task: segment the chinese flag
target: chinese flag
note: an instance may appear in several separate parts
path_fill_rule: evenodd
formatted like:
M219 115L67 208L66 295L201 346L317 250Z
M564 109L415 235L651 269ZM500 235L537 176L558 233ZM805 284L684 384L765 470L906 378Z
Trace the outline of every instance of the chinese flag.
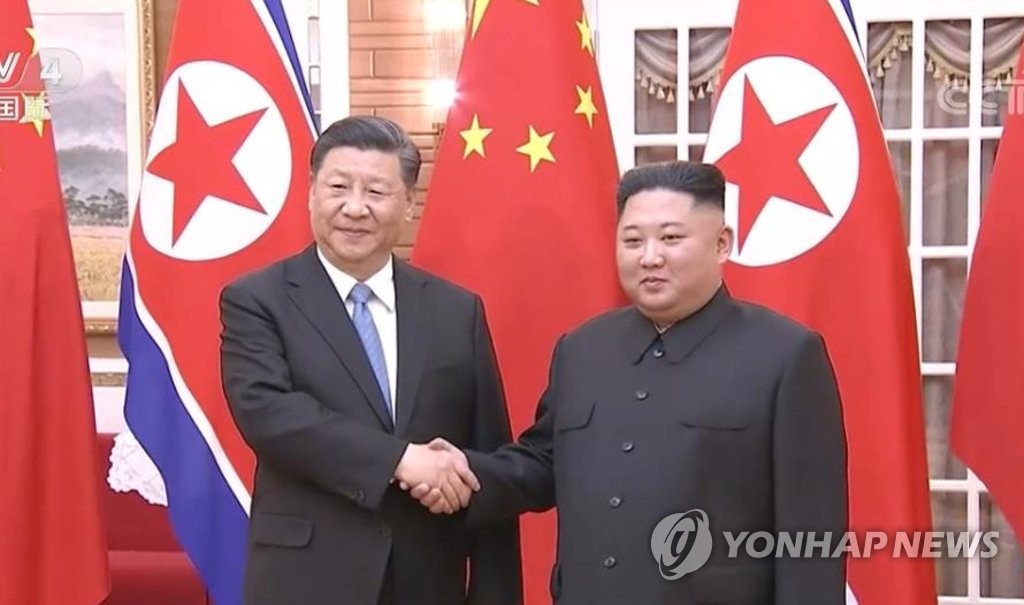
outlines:
M556 338L581 322L622 302L614 261L616 162L588 21L580 0L498 2L475 0L456 86L458 94L449 115L411 261L480 293L484 301L505 386L515 434L531 425L544 384ZM526 516L522 521L527 603L549 603L548 584L555 551L553 513Z
M936 601L933 559L892 556L897 531L928 531L932 530L915 314L908 259L901 227L899 195L848 8L827 0L740 0L705 159L716 163L727 175L727 220L737 230L736 245L726 271L726 280L736 296L772 307L823 334L839 383L847 435L850 525L863 543L864 531L887 532L889 546L866 558L850 558L848 588L859 605L933 605Z
M1009 106L971 263L964 304L953 396L950 442L953 451L986 485L993 499L1008 519L1018 539L1024 538L1024 485L1021 480L1021 470L1024 466L1024 443L1020 435L1024 422L1024 275L1021 271L1024 244L1019 232L1024 223L1024 206L1020 203L1024 186L1024 109L1020 105L1024 89L1018 84L1009 91ZM1015 73L1024 74L1024 57L1023 53Z
M40 79L41 65L31 30L30 14L25 0L0 0L0 52L19 53L18 65L0 90L0 99L17 98L19 119L28 110L27 120L0 121L0 239L5 250L0 256L0 453L0 593L1 605L94 605L104 600L108 592L107 552L101 518L95 447L95 424L82 314L68 226L58 177L51 122L31 116L44 89Z

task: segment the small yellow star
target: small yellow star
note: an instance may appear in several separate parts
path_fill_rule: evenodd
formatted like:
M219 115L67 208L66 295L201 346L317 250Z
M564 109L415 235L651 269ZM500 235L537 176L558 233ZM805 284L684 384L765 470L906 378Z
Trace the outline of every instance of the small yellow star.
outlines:
M540 0L523 0L527 3L535 6L539 6L540 4Z
M529 128L529 141L517 148L516 151L530 157L531 172L534 172L538 164L543 160L555 163L556 161L549 148L552 139L555 133L551 132L540 136L532 125Z
M471 32L471 38L475 38L477 31L490 4L490 0L474 0L473 5L472 27Z
M38 39L34 28L26 28L25 30L32 40L33 44L32 51L30 55L30 58L37 55L39 50Z
M44 125L45 122L51 119L47 106L45 93L42 93L37 96L23 94L24 104L23 115L19 122L23 124L30 124L34 125L38 135L42 136Z
M470 128L459 132L460 136L464 139L465 143L463 158L466 159L473 153L478 153L481 157L485 157L484 141L491 133L493 129L489 128L482 128L479 123L478 115L474 114Z
M585 90L577 84L576 89L579 99L579 103L574 112L576 114L586 115L589 127L593 128L593 116L598 113L597 107L594 103L592 93L592 87L588 86Z
M581 38L581 50L586 49L592 57L594 55L592 39L592 33L586 13L585 9L580 21L575 22Z

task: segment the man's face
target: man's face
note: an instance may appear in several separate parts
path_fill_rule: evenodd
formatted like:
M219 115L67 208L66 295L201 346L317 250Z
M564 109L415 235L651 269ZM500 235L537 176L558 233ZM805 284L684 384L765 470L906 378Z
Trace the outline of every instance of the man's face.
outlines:
M722 277L721 265L727 261L732 245L732 231L724 225L722 211L708 205L694 205L693 195L661 189L639 192L628 199L619 220L617 232L617 264L622 287L640 312L660 325L667 325L694 311L714 292Z
M397 154L349 147L337 147L328 152L310 186L309 205L312 230L315 238L326 257L339 268L359 280L365 280L385 265L399 237L403 220L412 217L412 194L401 179L401 165Z

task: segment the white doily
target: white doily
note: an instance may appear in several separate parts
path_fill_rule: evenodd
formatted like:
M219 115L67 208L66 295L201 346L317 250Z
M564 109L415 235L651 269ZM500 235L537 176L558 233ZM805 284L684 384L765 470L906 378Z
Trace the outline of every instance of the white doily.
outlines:
M108 473L107 482L112 490L124 493L136 490L149 504L167 506L166 488L158 469L129 430L115 436L114 443L109 459L111 463Z

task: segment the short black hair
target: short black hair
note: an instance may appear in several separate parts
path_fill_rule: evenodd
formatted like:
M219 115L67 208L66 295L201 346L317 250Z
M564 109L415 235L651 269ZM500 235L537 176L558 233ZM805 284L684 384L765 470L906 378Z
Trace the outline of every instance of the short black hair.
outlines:
M321 167L325 157L333 149L341 147L350 147L362 150L373 150L397 154L400 160L403 182L410 191L414 188L419 176L421 161L420 152L411 138L398 124L386 118L375 116L355 115L339 120L330 125L320 136L313 146L310 159L311 174L316 175Z
M723 173L715 165L694 161L685 161L677 160L640 165L629 170L620 179L617 191L617 209L620 216L624 210L627 200L640 192L661 189L693 195L695 206L702 205L711 206L724 211L725 199L725 179Z

